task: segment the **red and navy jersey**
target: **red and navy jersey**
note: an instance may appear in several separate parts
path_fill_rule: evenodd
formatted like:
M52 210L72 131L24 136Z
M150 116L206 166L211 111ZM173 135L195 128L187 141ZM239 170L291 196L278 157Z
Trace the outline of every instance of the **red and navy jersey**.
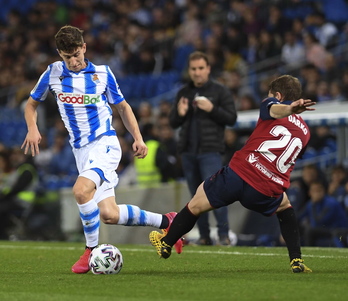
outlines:
M310 138L310 132L308 127L300 115L294 114L284 118L278 119L272 118L269 113L270 107L274 104L280 104L276 98L271 97L266 99L261 103L260 110L260 115L255 129L242 149L236 152L229 162L229 166L245 181L254 188L260 192L268 196L279 196L290 186L290 174L294 167L295 161L304 151ZM285 101L280 103L290 105L291 102Z

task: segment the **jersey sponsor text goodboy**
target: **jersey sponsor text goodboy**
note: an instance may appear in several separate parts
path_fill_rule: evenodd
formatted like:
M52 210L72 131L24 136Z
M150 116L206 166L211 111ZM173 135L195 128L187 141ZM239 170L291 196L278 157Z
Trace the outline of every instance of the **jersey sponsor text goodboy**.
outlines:
M78 105L82 105L95 104L100 102L101 95L97 94L84 94L64 93L59 93L57 96L58 100L64 103Z

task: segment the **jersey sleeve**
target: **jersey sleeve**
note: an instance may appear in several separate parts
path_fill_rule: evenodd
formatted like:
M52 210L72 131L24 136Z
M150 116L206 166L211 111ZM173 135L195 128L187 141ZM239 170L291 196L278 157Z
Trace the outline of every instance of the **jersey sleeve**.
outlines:
M51 73L52 65L49 65L45 71L40 77L37 83L30 93L30 96L35 100L41 102L45 100L47 96L49 89L49 78Z
M280 103L279 100L273 97L270 97L263 100L260 106L260 118L263 120L267 120L274 119L274 118L270 116L270 107L274 104L278 104Z
M125 99L123 95L117 82L116 78L110 68L107 65L107 82L106 95L109 103L113 104L117 104L121 102Z

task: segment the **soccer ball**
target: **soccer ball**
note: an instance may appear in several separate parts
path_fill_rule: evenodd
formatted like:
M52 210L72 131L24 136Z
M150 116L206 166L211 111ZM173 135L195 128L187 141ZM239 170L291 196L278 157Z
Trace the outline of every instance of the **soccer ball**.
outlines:
M89 259L89 266L93 274L117 274L121 271L123 264L123 257L121 253L118 248L110 244L102 244L94 248L91 253Z

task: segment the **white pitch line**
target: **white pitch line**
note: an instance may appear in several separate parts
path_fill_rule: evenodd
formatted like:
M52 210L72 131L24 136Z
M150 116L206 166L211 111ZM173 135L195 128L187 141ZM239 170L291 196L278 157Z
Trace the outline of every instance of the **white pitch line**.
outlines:
M243 255L254 256L283 256L288 254L270 253L259 253L231 251L224 251L220 250L216 251L207 251L189 250L185 249L184 251L185 253L202 254L207 254L230 255L240 255L245 256ZM7 245L0 245L0 249L26 249L49 250L67 250L72 251L81 249L81 247L70 247L48 246L29 246ZM303 254L303 257L320 258L331 258L348 259L348 251L348 250L344 249L334 249L336 251L347 254L342 256L325 255ZM154 252L154 249L124 248L120 248L121 251L142 252ZM319 250L316 247L315 250Z

